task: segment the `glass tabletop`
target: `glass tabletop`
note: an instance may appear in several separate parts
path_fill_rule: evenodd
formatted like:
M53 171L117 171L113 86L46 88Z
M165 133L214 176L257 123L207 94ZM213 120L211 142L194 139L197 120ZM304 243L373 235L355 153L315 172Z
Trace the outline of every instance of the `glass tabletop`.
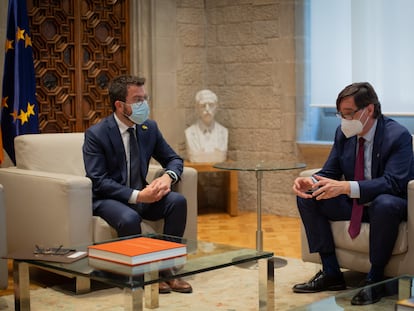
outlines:
M129 266L117 264L107 261L104 266L98 265L91 258L86 257L71 263L62 263L34 260L21 260L28 263L86 277L109 284L123 288L136 288L161 281L166 279L153 272L158 272L160 269L174 267L178 268L174 277L181 277L234 265L241 264L266 258L272 258L273 253L264 251L222 244L201 241L197 241L177 238L160 234L152 234L148 235L138 235L161 239L166 239L186 244L188 252L184 259L169 260L166 266L162 261L146 266L144 270L140 269L136 266L132 269L127 269ZM76 251L86 251L88 245L76 247Z
M255 160L238 160L236 161L232 161L217 163L212 166L215 168L228 170L247 171L267 171L288 170L305 168L307 164L291 161L281 161L275 160L271 161Z
M358 293L362 288L354 288L329 297L313 303L292 309L290 311L327 310L333 311L338 310L348 310L352 311L359 310L373 310L377 311L384 310L397 310L395 306L398 301L408 298L414 295L413 280L414 276L406 275L396 277L365 287L381 287L385 295L380 301L374 304L363 306L356 306L351 304L352 297Z

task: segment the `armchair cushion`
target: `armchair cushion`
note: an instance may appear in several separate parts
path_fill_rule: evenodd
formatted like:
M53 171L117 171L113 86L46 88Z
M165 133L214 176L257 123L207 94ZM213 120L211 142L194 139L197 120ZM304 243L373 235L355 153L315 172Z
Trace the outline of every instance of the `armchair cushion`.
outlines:
M34 171L49 172L73 175L78 176L85 176L86 174L84 167L82 149L84 138L84 133L67 133L63 134L32 134L17 136L15 142L16 166L21 169Z
M369 254L369 224L365 223L361 224L361 232L353 241L348 233L349 221L332 221L331 224L331 228L333 233L335 244L338 248L355 251L362 253ZM393 255L402 254L406 252L408 248L408 237L406 233L407 231L407 222L402 222L399 229L399 234L393 250Z

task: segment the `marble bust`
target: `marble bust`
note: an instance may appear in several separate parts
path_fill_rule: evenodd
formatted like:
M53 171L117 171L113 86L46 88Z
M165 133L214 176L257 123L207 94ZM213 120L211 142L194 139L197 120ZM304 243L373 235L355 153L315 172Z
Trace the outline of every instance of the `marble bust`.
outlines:
M198 116L198 120L192 125L185 130L187 154L189 161L194 162L222 162L226 160L227 156L228 134L228 130L214 119L218 105L218 99L215 93L206 89L198 92L195 97L195 103Z

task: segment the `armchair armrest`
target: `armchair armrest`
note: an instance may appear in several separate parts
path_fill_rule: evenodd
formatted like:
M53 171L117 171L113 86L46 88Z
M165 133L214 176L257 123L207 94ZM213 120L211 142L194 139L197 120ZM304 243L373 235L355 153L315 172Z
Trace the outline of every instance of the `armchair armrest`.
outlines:
M181 176L181 181L176 185L174 190L184 195L187 201L187 223L186 228L184 233L184 237L193 240L197 240L197 217L198 213L197 190L197 183L198 175L197 171L193 168L185 167Z
M88 178L79 176L20 169L14 167L0 169L0 183L4 186L5 197L8 251L13 252L20 249L31 249L36 244L46 246L57 246L61 245L68 246L92 242L92 199L91 182Z

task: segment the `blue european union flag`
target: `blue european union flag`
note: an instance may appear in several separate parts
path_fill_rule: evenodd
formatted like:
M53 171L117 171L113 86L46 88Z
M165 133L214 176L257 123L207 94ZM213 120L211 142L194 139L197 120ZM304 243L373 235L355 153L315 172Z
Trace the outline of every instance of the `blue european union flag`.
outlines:
M8 154L11 160L15 163L14 138L19 135L33 133L39 133L38 111L38 107L35 94L36 88L32 46L27 13L26 1L16 0L9 0L8 7L7 34L5 49L5 60L3 82L2 103L0 112L1 114L1 127L3 147ZM3 159L0 158L0 164Z

